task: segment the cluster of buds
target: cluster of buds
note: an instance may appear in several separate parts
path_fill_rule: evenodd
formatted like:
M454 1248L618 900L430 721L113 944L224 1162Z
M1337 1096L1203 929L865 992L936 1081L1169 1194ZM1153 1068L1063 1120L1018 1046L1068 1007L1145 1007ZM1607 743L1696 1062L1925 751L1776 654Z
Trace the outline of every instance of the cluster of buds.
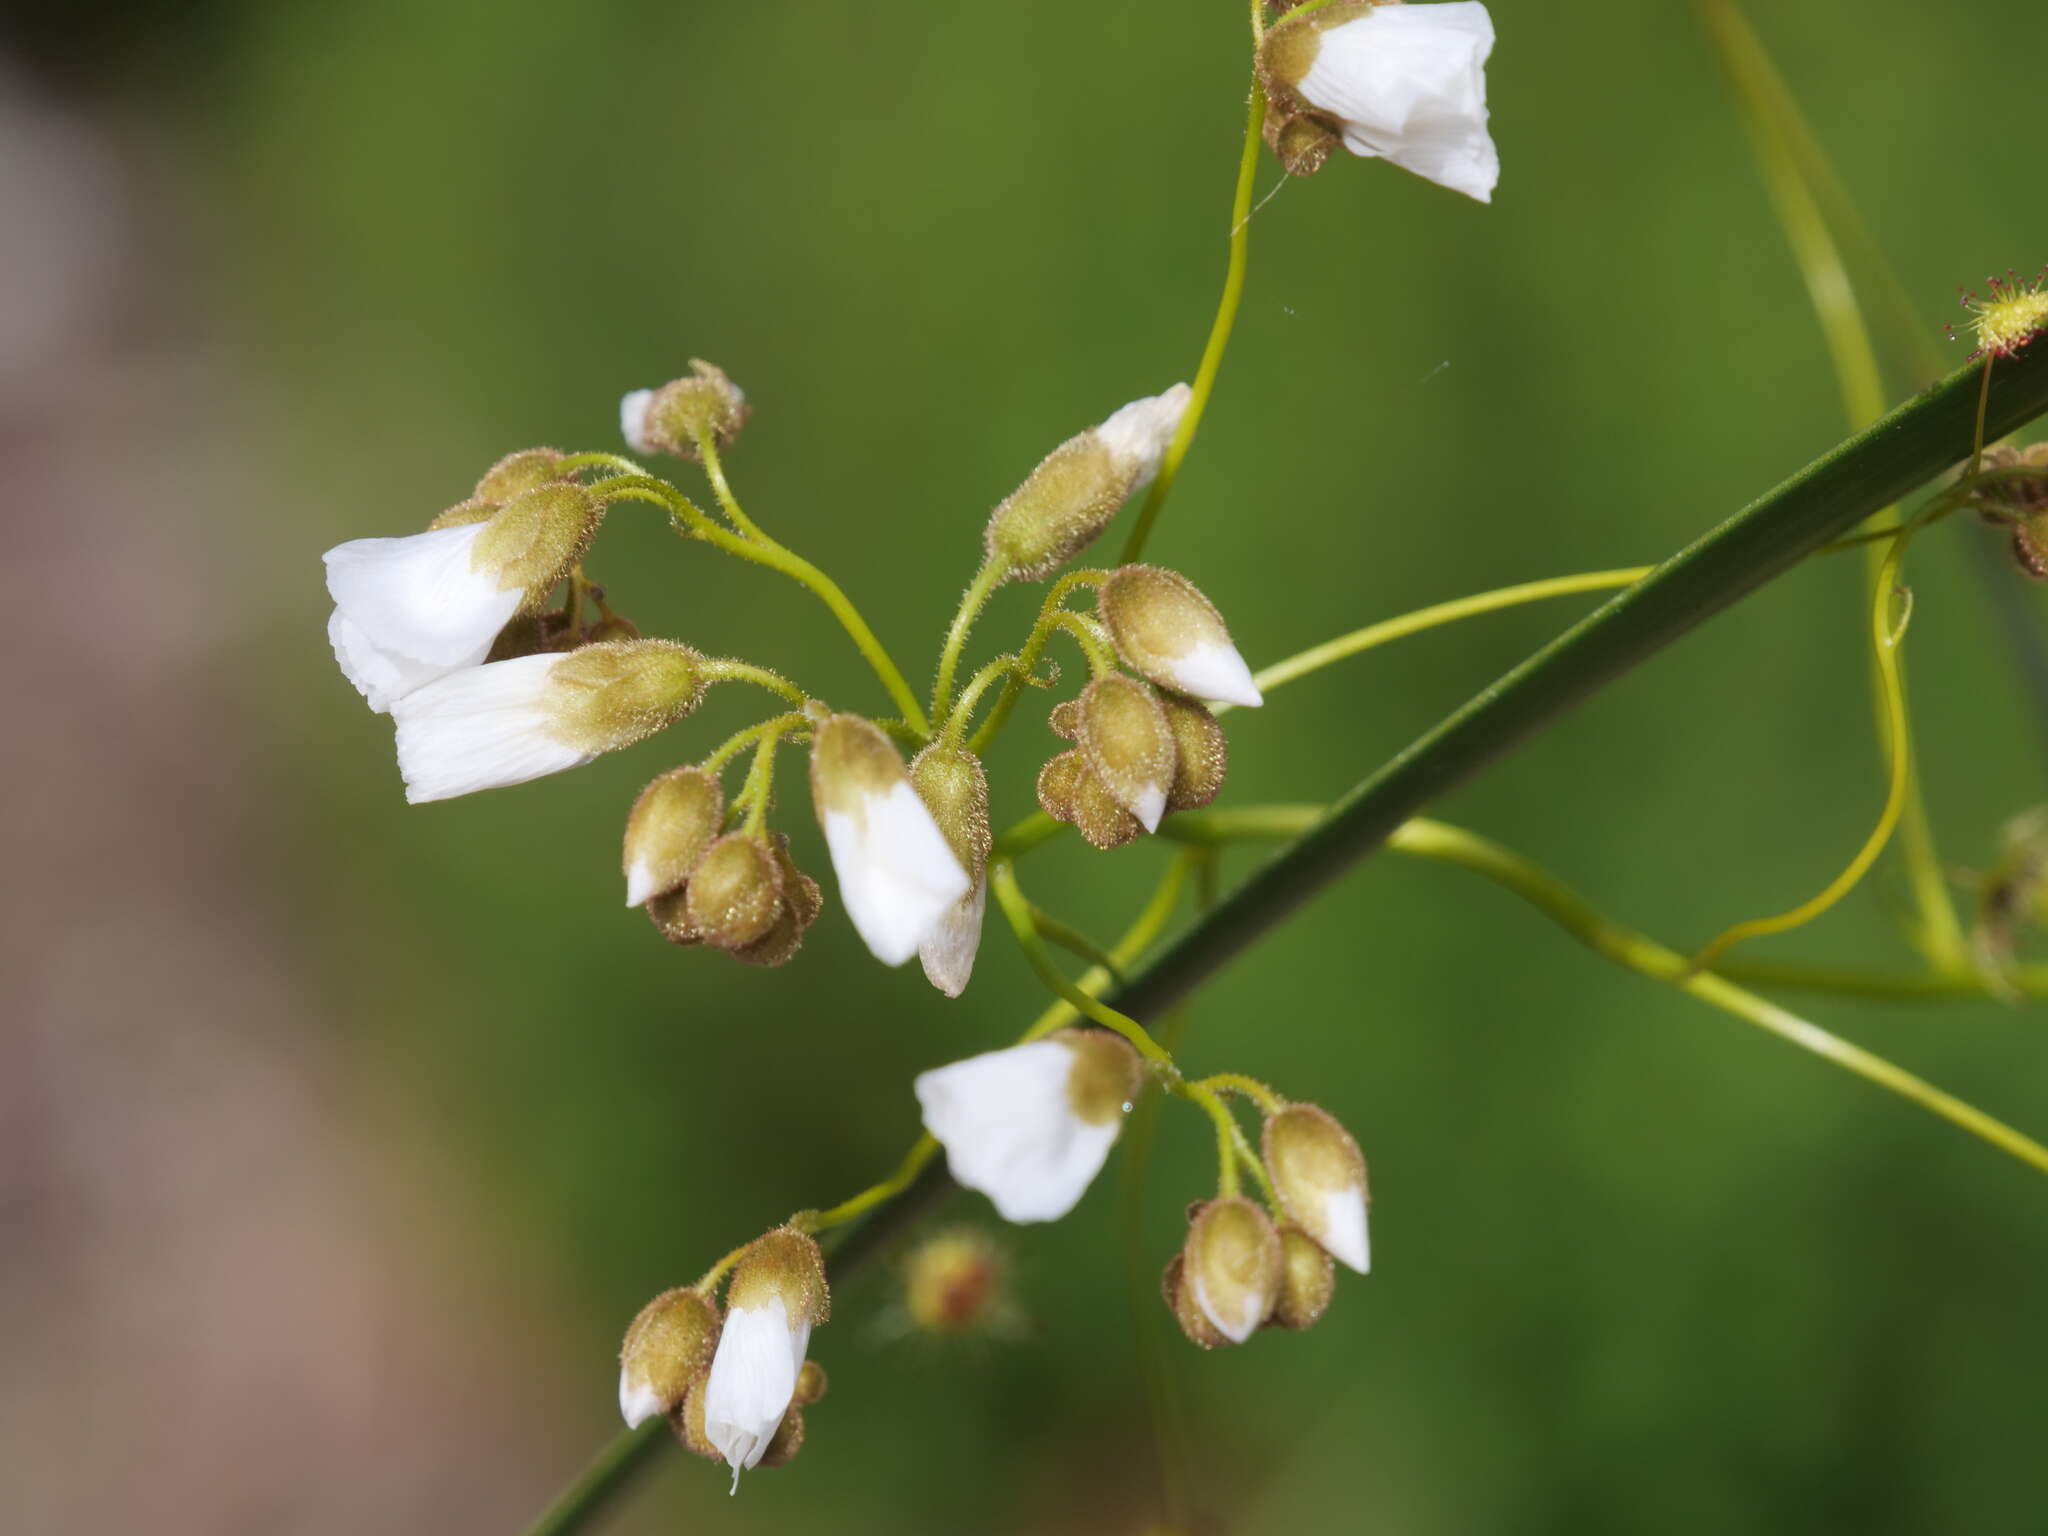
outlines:
M736 1491L740 1471L785 1464L799 1451L806 1433L802 1409L824 1396L824 1370L806 1357L812 1329L829 1318L829 1299L822 1257L813 1238L787 1225L768 1232L748 1246L732 1265L721 1310L714 1280L664 1293L646 1305L627 1330L621 1352L619 1404L627 1425L634 1428L658 1414L666 1417L685 1448L730 1466Z
M1280 1104L1267 1115L1262 1139L1264 1160L1278 1204L1273 1214L1243 1195L1227 1194L1191 1206L1186 1243L1167 1265L1162 1278L1163 1299L1188 1339L1204 1349L1242 1343L1262 1327L1304 1330L1322 1317L1334 1294L1336 1261L1362 1274L1369 1271L1366 1166L1354 1138L1332 1117L1313 1104Z
M1971 487L1982 522L2011 529L2011 550L2018 569L2035 580L2048 580L2048 440L2022 448L2005 443L1985 449L1979 460L1979 477Z
M1499 179L1499 157L1488 132L1484 67L1495 40L1491 16L1478 0L1409 5L1397 0L1340 0L1281 21L1266 32L1258 58L1259 80L1268 100L1265 139L1288 173L1304 176L1319 171L1338 146L1359 157L1380 157L1457 192L1487 203Z
M1130 564L1107 574L1098 587L1098 620L1124 663L1144 681L1111 671L1095 677L1077 699L1054 706L1049 722L1054 733L1076 744L1047 762L1037 782L1040 804L1053 818L1073 824L1095 847L1109 849L1156 830L1166 812L1204 807L1221 791L1229 757L1223 730L1202 699L1256 707L1262 697L1215 606L1186 578L1163 568Z

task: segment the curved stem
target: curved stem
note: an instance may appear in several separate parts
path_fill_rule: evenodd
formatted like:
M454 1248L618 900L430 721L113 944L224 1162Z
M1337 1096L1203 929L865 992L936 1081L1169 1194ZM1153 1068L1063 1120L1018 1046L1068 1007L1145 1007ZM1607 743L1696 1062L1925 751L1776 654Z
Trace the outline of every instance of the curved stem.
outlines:
M807 723L807 717L800 712L791 712L744 728L729 737L702 760L701 766L709 773L718 774L735 756L764 737L773 737Z
M1201 1079L1198 1084L1222 1093L1234 1092L1247 1097L1263 1112L1270 1115L1285 1107L1285 1100L1267 1084L1243 1074L1231 1073L1217 1073Z
M740 535L763 545L782 548L779 542L766 535L743 511L724 473L715 437L709 434L697 433L694 437L702 465L721 509Z
M953 681L963 648L975 621L991 594L1006 578L1009 572L1006 564L990 559L984 563L968 587L948 631L939 660L931 705L931 719L936 722L948 716Z
M705 661L700 667L700 673L708 681L735 681L755 684L801 707L810 700L804 690L771 670L730 658L718 658Z
M744 811L742 830L749 835L758 836L762 831L772 797L775 766L781 735L779 731L761 732L754 748L754 760L733 806Z
M1560 882L1514 852L1479 836L1438 822L1416 819L1405 824L1388 839L1389 848L1461 867L1496 882L1533 905L1601 956L1651 979L1668 983L1904 1098L2043 1173L2048 1173L2048 1147L1907 1071L1714 974L1696 970L1679 954L1600 915Z
M1067 978L1054 963L1032 919L1032 907L1018 885L1010 863L992 860L988 870L989 884L1032 969L1052 992L1086 1017L1125 1038L1146 1061L1172 1081L1179 1077L1171 1056L1141 1024L1105 1004Z
M1232 205L1227 267L1220 301L1192 388L1190 401L1122 552L1121 564L1138 562L1195 435L1213 389L1238 314L1246 278L1250 219L1267 103L1255 72L1250 87L1245 131Z
M791 1224L811 1233L820 1232L859 1218L898 1195L915 1181L940 1148L938 1143L927 1131L913 1144L894 1174L844 1201L825 1210L802 1212L791 1218Z
M943 737L949 745L958 746L972 717L975 708L986 691L998 679L1013 674L1021 664L1017 656L1000 656L984 665L969 682L952 708L943 728Z
M526 1529L525 1536L569 1536L592 1521L646 1464L667 1439L668 1422L658 1415L614 1439L588 1468Z
M1003 728L1024 688L1028 686L1046 647L1059 623L1067 597L1083 585L1098 585L1111 574L1106 571L1089 569L1065 573L1048 589L1033 627L1020 651L1010 679L986 718L969 743L970 750L983 754Z

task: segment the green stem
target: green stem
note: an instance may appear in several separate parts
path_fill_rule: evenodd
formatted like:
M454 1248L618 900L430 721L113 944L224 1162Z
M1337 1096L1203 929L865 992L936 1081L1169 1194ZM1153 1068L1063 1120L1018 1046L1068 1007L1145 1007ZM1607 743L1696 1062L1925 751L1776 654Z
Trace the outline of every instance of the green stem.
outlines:
M1237 193L1231 197L1231 258L1223 270L1223 297L1217 301L1217 316L1212 319L1187 406L1137 520L1124 544L1123 565L1133 565L1145 551L1145 545L1188 452L1214 389L1237 321L1237 307L1245 295L1245 265L1251 253L1251 194L1260 169L1260 135L1266 126L1266 93L1255 71L1251 76L1251 102L1245 106L1245 145L1237 157Z
M778 736L784 732L807 723L807 717L799 712L791 712L744 728L729 737L702 760L701 767L714 775L721 771L734 757L765 736Z
M949 746L959 746L975 709L986 690L997 680L1013 674L1021 663L1017 656L999 656L983 666L962 691L946 720L942 735Z
M583 1529L603 1511L635 1475L651 1462L652 1454L667 1441L668 1422L660 1415L615 1438L570 1486L528 1527L525 1536L566 1536Z
M1138 562L1194 437L1213 390L1238 313L1246 280L1250 220L1266 110L1266 96L1255 72L1251 82L1244 137L1232 207L1227 266L1221 298L1192 388L1191 398L1123 550L1121 564Z
M964 645L979 614L993 592L1010 574L1007 564L991 559L985 562L968 587L947 634L938 665L931 707L931 719L935 722L947 718L953 681Z
M1601 916L1563 884L1518 855L1486 839L1445 824L1418 819L1404 824L1388 841L1394 850L1457 866L1486 877L1529 902L1602 957L1646 977L1669 984L1827 1060L1923 1108L2041 1172L2048 1173L2048 1147L1901 1068L1740 987L1721 976L1695 970L1682 955Z
M700 673L708 682L729 681L749 682L765 689L802 708L810 698L801 688L773 671L734 659L720 658L705 661L700 666Z
M1170 1055L1141 1024L1102 1003L1100 999L1069 980L1053 961L1033 921L1031 905L1020 889L1011 865L1004 861L992 861L988 870L989 885L1031 967L1045 985L1074 1010L1123 1037L1170 1085L1179 1077Z
M712 435L699 433L694 435L702 464L720 507L740 535L766 546L782 548L779 542L769 537L744 512L725 475L715 439Z
M860 1218L904 1191L917 1179L939 1150L939 1143L926 1132L913 1144L894 1174L834 1206L821 1211L799 1212L790 1223L811 1234L823 1231Z
M1278 1112L1285 1104L1285 1100L1269 1086L1244 1074L1230 1073L1217 1073L1201 1079L1199 1084L1221 1093L1234 1092L1249 1098L1267 1115Z

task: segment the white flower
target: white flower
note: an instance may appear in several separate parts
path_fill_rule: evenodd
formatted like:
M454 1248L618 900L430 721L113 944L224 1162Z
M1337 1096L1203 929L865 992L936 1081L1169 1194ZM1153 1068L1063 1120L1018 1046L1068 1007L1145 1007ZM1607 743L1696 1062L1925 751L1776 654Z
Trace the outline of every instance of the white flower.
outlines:
M971 977L984 924L987 890L985 881L977 881L968 895L945 912L919 947L919 955L927 979L948 998L962 995Z
M1072 1209L1101 1168L1121 1128L1123 1109L1137 1091L1136 1056L1125 1043L1100 1031L1062 1031L1043 1039L969 1058L920 1074L913 1084L927 1130L945 1147L954 1180L988 1196L1005 1219L1018 1223L1059 1219Z
M1149 484L1156 476L1190 402L1192 391L1187 383L1177 383L1158 396L1142 398L1120 408L1094 429L1096 437L1107 447L1118 471L1133 477L1125 493L1126 497Z
M757 1466L793 1401L806 1355L812 1324L806 1315L793 1320L782 1296L770 1293L754 1305L733 1305L728 1310L705 1387L704 1408L705 1436L732 1467L735 1492L740 1471Z
M649 454L659 451L659 446L646 436L648 413L655 393L653 389L644 388L631 391L622 398L620 405L620 424L622 437L636 453Z
M458 671L404 695L392 704L399 766L410 803L424 803L491 788L513 785L585 764L599 754L566 737L548 685L556 670L576 653L528 656Z
M931 814L911 784L901 759L878 727L859 717L837 714L815 730L811 773L814 803L838 879L842 900L860 936L877 958L893 967L915 954L956 903L969 894L972 883Z
M1499 157L1487 130L1484 67L1496 37L1486 6L1474 0L1438 4L1382 4L1320 33L1320 46L1305 73L1288 84L1304 103L1336 118L1346 148L1357 156L1381 157L1448 188L1488 203L1499 178Z
M401 537L352 540L326 552L327 584L336 605L328 633L343 671L378 712L388 711L395 699L436 678L482 662L503 626L516 614L527 596L520 586L505 587L497 570L479 567L473 552L488 524L478 522Z

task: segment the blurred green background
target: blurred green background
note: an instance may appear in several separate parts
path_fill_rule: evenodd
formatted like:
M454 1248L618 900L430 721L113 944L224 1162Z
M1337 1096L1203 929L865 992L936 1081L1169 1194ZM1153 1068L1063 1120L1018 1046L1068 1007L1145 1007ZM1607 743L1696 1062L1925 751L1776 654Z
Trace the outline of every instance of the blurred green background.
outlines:
M756 405L730 468L752 514L840 578L914 676L925 675L992 506L1056 441L1193 371L1220 283L1247 54L1240 7L1166 0L990 6L226 2L11 13L0 80L0 413L16 596L37 602L9 767L10 898L0 1477L36 1531L516 1530L616 1427L612 1350L638 1304L797 1207L832 1202L886 1172L917 1128L912 1074L1007 1039L1042 1000L998 933L958 1004L867 959L834 902L796 964L764 974L665 944L620 902L617 832L638 785L748 718L733 689L669 736L568 776L423 809L404 805L387 735L332 666L318 554L342 539L416 529L513 447L615 448L617 397L713 358ZM1470 876L1373 859L1199 997L1186 1060L1256 1074L1343 1117L1372 1160L1377 1261L1314 1332L1200 1357L1147 1302L1185 1434L1186 1490L1206 1532L2048 1529L2042 1426L2048 1188L1943 1122L1593 957ZM1492 208L1348 158L1262 204L1242 322L1210 416L1150 552L1205 587L1255 666L1370 620L1486 586L1661 558L1841 437L1839 397L1803 292L1690 7L1499 2L1490 94L1505 176ZM1530 853L1610 912L1680 946L1809 894L1848 857L1879 804L1853 563L1782 579L1434 809ZM727 1498L720 1471L670 1456L617 1514L617 1531L1132 1532L1146 1529L1156 1488L1112 1178L1063 1223L1003 1232L1025 1335L967 1345L903 1338L887 1265L848 1285L813 1350L833 1376L800 1460ZM2044 258L2033 0L1783 0L1755 19L1932 333L1952 317L1956 284ZM2044 746L1972 524L1957 518L1914 549L1913 667L1928 795L1947 862L1982 868L2007 817L2043 798ZM1356 660L1233 718L1230 804L1334 795L1589 605L1577 600L1486 618ZM785 669L845 708L885 704L821 607L620 507L590 568L642 628ZM2048 1130L2038 1009L1792 1002L2020 1126ZM1100 856L1066 841L1024 871L1034 896L1095 933L1114 933L1164 862L1156 845ZM1212 1170L1206 1129L1169 1105L1146 1207L1145 1291ZM1891 867L1832 916L1756 954L1897 963ZM998 825L1024 813L1052 738L1027 708L991 763ZM814 871L826 862L792 758L779 820ZM1035 598L1007 590L976 649L1012 645ZM995 1225L985 1201L958 1197L946 1218Z

